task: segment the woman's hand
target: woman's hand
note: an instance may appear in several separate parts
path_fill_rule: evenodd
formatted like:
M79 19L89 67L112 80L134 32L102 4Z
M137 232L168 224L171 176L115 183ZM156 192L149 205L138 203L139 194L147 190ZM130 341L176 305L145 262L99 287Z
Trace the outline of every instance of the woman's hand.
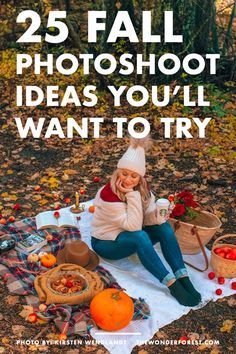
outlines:
M128 189L128 188L123 187L122 182L120 179L117 179L116 185L120 192L121 191L122 193L126 193L134 191L133 190L132 188Z

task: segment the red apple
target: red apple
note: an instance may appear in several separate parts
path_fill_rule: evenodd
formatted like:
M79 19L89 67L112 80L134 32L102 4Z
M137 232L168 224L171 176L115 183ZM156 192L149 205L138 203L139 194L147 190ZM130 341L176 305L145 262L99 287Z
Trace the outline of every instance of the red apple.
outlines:
M211 280L215 278L215 273L214 272L210 272L208 275L208 278Z
M34 187L35 192L36 191L40 191L41 190L41 186L38 185Z
M233 252L229 252L226 256L225 258L229 260L236 260L236 256Z
M214 249L214 252L217 254L221 252L222 251L222 247L218 247Z
M231 251L227 254L225 258L231 260L236 260L236 251L235 253L233 249L231 249Z
M15 217L13 216L11 216L8 218L8 222L14 222L15 221Z
M18 203L16 203L13 207L14 210L18 210L21 209L21 205Z
M222 289L218 289L215 291L216 295L221 295L222 293Z
M70 204L71 201L69 197L66 197L64 200L64 201L66 204Z
M67 335L63 333L62 333L58 335L58 340L66 340L67 339Z
M69 288L73 287L73 282L69 280L68 280L65 285L65 286Z
M232 282L231 284L231 288L234 290L236 290L236 282Z
M54 217L57 218L61 217L60 216L60 213L57 211L54 212Z
M223 284L225 283L225 278L223 277L218 277L218 283L222 285Z
M185 336L181 336L179 339L179 341L180 343L185 345L186 343L187 345L188 337Z
M97 176L96 176L93 178L93 182L97 183L100 182L100 178Z
M84 189L80 189L79 192L82 196L83 195L86 193L86 190Z
M219 256L223 258L225 258L225 252L222 251L218 253L218 257Z
M224 251L226 255L232 251L232 248L230 247L224 247L223 246L222 251Z
M36 323L37 322L37 318L38 318L36 313L32 313L28 315L27 320L32 323Z
M0 224L2 225L6 225L7 221L5 218L1 218L3 219L0 219Z

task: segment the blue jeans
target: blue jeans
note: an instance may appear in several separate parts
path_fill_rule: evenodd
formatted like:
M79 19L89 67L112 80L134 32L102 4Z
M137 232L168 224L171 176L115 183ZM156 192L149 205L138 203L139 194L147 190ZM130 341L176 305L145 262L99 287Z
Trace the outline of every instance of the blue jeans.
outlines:
M147 226L141 230L132 232L126 231L121 232L114 241L110 240L100 240L92 237L91 244L94 251L99 255L104 258L115 260L121 259L129 256L136 252L141 262L146 269L156 277L159 281L165 285L172 279L187 275L187 270L184 264L180 248L173 230L169 223L165 222L164 224ZM175 276L169 273L156 252L153 245L160 242L162 252L165 259L170 266Z

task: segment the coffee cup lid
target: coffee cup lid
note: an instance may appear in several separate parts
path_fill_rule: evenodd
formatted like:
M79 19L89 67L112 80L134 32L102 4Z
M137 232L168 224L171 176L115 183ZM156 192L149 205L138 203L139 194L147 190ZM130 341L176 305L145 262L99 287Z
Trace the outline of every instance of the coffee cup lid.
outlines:
M163 206L169 206L170 203L168 199L164 198L161 198L157 200L156 203L157 204Z

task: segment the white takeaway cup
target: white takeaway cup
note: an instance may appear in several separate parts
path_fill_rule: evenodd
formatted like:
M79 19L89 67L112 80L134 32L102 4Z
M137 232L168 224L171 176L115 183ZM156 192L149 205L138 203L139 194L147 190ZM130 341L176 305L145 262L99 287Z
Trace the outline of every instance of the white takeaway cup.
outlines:
M164 198L161 198L156 201L157 211L157 220L158 224L164 223L167 219L168 214L169 212L170 204L169 200Z

